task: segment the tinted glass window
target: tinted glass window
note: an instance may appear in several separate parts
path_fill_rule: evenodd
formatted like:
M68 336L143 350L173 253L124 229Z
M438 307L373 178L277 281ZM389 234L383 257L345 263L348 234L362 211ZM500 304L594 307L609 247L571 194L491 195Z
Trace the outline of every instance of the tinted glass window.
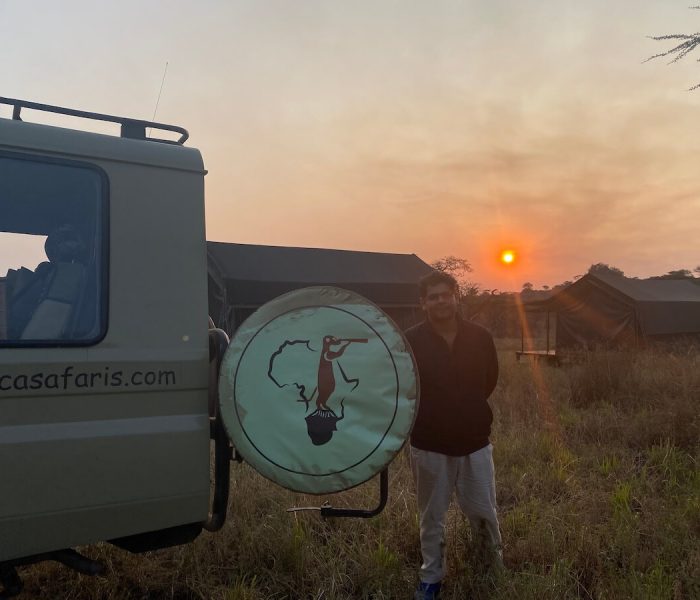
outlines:
M26 345L54 343L91 343L101 338L105 329L106 299L103 288L106 272L106 183L102 172L92 168L57 162L45 162L0 154L0 345Z

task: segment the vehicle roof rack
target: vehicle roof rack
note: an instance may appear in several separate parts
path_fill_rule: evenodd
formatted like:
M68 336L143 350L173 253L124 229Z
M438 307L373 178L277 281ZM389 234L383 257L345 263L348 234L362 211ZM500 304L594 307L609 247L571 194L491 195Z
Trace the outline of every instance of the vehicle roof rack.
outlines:
M0 104L13 106L12 119L22 121L20 114L22 108L60 114L94 120L117 123L121 125L121 137L126 138L181 145L190 137L187 130L181 127L149 121L109 115L55 106L15 99L0 97ZM170 131L181 134L178 140L155 138L146 136L146 127L166 131Z

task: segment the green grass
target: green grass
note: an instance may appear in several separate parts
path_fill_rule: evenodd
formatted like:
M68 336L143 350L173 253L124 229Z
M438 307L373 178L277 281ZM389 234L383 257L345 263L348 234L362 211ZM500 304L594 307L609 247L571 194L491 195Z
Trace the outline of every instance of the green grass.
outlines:
M677 600L700 597L700 356L687 352L602 353L585 355L581 362L558 368L516 361L510 348L501 352L502 376L491 402L495 415L493 439L506 572L492 575L475 559L468 524L453 504L448 515L447 539L448 575L443 593L446 599L660 599ZM320 504L324 498L298 496L275 486L244 465L233 465L229 522L219 534L203 534L191 545L135 557L105 544L85 549L85 553L106 563L107 575L95 578L83 577L51 563L21 569L28 598L105 599L278 599L410 598L419 562L418 524L407 455L404 451L390 467L390 501L384 513L372 520L322 520L317 513L286 513L288 507ZM337 506L375 506L378 483L373 482L329 499Z

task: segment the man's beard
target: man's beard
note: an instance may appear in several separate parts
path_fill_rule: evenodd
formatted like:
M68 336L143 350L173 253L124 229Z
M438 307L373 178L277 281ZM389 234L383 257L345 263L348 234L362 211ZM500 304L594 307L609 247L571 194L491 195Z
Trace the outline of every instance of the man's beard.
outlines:
M456 307L446 306L439 308L436 307L429 315L432 320L438 322L445 322L452 321L456 316Z

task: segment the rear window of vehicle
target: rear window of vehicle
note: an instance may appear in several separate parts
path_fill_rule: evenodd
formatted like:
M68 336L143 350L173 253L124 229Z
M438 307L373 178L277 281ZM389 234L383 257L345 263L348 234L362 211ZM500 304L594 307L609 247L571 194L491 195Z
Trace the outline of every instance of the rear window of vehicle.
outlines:
M107 323L107 301L108 185L105 173L96 167L80 163L0 153L0 346L65 345L86 345L95 343L105 336Z

